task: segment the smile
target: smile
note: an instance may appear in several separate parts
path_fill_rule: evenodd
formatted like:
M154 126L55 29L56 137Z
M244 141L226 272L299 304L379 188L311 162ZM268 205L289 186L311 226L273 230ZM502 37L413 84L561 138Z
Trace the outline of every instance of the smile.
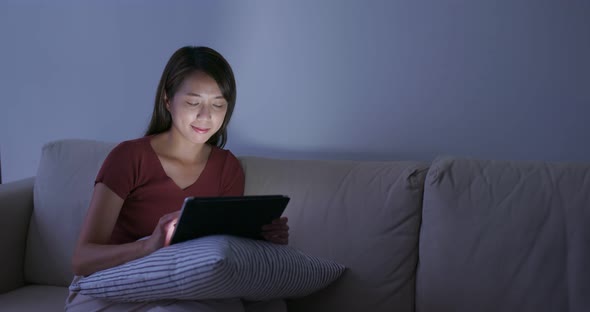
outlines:
M195 132L199 133L200 134L204 134L208 132L209 132L210 128L202 128L191 126Z

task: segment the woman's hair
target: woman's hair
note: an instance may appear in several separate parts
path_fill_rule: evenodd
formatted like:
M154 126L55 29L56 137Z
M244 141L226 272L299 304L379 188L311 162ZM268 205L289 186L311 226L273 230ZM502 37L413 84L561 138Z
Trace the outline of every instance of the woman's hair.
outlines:
M145 135L150 135L162 133L170 129L172 125L172 119L170 113L167 109L165 99L172 99L185 79L192 74L196 72L202 72L214 79L228 105L225 117L221 128L205 143L220 147L223 147L227 141L227 126L231 118L234 109L236 98L236 86L233 72L229 64L221 54L211 48L203 47L186 46L179 49L172 55L163 72L156 93L154 108L149 126Z

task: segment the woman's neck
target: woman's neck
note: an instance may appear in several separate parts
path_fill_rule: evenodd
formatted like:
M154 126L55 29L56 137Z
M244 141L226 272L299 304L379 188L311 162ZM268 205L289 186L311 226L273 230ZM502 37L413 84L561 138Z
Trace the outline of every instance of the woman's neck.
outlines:
M171 129L169 131L162 133L160 143L162 148L162 152L169 157L175 158L184 163L191 164L200 162L206 159L210 148L204 143L199 144L191 142L185 138L179 133Z

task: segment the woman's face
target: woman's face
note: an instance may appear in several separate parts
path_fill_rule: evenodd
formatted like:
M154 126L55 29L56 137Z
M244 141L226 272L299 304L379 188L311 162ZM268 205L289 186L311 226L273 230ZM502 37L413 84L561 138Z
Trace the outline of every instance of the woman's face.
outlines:
M172 128L181 134L184 138L193 143L199 144L206 143L208 139L220 129L223 123L227 109L228 103L224 98L215 80L209 76L202 72L196 72L185 79L172 99L166 100L166 106L172 117Z

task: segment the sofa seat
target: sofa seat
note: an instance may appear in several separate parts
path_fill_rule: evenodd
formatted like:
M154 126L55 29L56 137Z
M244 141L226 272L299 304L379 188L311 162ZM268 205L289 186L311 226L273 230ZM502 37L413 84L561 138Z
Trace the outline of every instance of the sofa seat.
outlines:
M33 312L44 311L63 311L64 303L68 295L68 287L52 286L28 285L0 295L0 310L5 311Z

